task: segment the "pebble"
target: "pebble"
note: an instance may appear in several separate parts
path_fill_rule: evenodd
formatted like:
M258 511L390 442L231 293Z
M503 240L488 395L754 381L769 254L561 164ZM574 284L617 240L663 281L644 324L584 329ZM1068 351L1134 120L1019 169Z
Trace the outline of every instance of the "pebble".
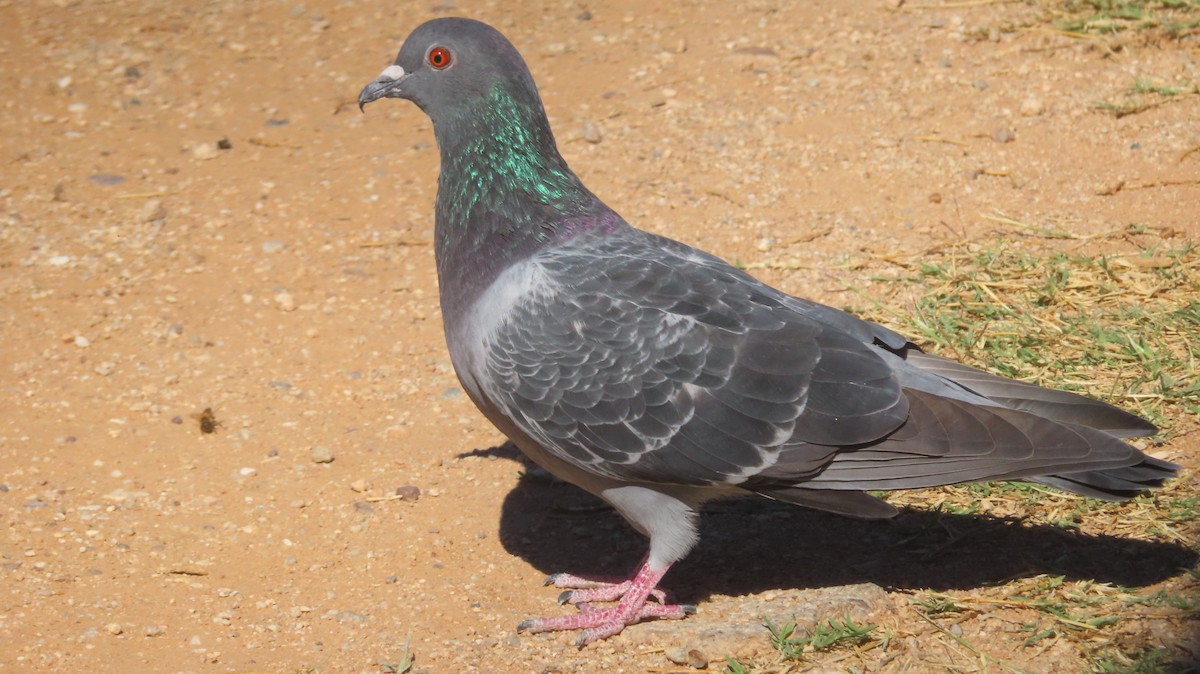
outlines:
M370 483L363 479L358 479L350 484L350 489L357 493L362 493L370 490Z
M114 623L109 623L105 626L105 630L112 635L118 635L122 634L123 630L122 626L118 623L112 622Z
M318 445L313 447L310 452L310 458L314 463L327 464L334 461L334 456L330 448L322 445Z
M1045 104L1039 99L1031 97L1023 100L1020 104L1019 111L1021 115L1029 117L1041 115L1045 110Z
M161 626L153 625L147 625L144 630L145 636L150 637L154 637L159 636L165 633L165 627Z
M271 240L273 241L267 241L261 244L261 249L263 253L271 254L279 252L285 249L286 245L284 242Z
M48 263L52 266L60 267L69 264L71 260L70 256L62 255L57 255L48 259Z
M290 312L295 310L297 305L296 305L294 297L288 292L284 291L279 293L274 296L274 300L280 309L286 312Z
M603 138L601 130L598 124L589 121L584 123L581 131L581 135L584 140L591 144L599 144Z
M151 223L165 218L166 214L166 210L160 199L150 199L144 204L139 216L140 223Z
M213 143L200 143L192 148L192 153L195 158L199 160L210 160L219 156L220 151Z
M111 174L100 173L89 176L89 180L96 185L105 186L112 186L119 185L125 182L125 178L121 175Z
M239 470L239 475L246 477L256 475L257 471L254 467L244 467Z
M401 500L406 501L417 501L421 495L421 491L419 487L412 485L398 486L394 491L395 495Z
M697 669L703 669L707 667L708 663L708 658L700 651L696 649L689 649L682 647L673 647L665 650L664 654L667 659L674 664L679 665L685 665Z
M86 348L90 346L90 340L86 337L81 335L74 337L73 342L77 347L82 348Z
M1015 140L1015 133L1011 128L1005 127L1000 127L994 132L992 137L995 142L1002 143L1008 143Z

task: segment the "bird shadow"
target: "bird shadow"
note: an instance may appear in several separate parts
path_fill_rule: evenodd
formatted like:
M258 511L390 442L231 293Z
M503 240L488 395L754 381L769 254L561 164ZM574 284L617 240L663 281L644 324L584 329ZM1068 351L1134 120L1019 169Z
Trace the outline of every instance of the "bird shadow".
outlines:
M714 594L733 596L759 593L773 589L805 589L869 582L891 589L957 590L1004 583L1016 578L1047 574L1134 587L1160 582L1196 565L1200 555L1185 545L1082 533L1053 526L1024 523L1016 519L908 509L891 520L859 520L753 497L707 503L701 517L701 541L691 554L672 568L662 583L677 601L698 602ZM530 468L503 502L499 538L504 548L546 574L563 571L585 576L612 577L630 574L646 552L646 539L629 527L617 513L599 499L570 484L556 480L527 463ZM525 462L518 450L508 445L467 455L493 455Z

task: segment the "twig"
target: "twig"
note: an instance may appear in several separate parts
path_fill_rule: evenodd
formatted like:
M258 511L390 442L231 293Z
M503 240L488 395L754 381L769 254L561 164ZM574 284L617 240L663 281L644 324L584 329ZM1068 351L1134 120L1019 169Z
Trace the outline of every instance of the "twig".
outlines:
M966 142L952 139L945 138L938 136L927 135L925 136L918 136L914 137L914 140L925 142L934 142L950 144L969 148L970 144Z

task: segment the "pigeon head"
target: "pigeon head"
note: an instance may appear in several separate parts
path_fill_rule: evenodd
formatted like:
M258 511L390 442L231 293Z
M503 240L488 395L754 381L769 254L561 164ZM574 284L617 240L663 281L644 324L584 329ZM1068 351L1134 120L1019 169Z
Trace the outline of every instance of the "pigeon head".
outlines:
M511 43L495 29L481 22L463 18L441 18L427 22L415 29L404 43L395 61L361 91L358 101L361 108L379 98L401 98L414 102L439 126L474 112L479 107L486 106L499 95L515 99L523 104L540 103L535 85L523 60Z
M440 154L440 169L435 224L439 269L482 256L497 260L520 256L564 233L578 232L593 225L607 227L616 217L581 183L560 154L534 82L525 63L513 45L495 29L483 23L465 18L439 18L420 25L405 41L395 61L360 92L360 107L385 97L412 100L431 118Z

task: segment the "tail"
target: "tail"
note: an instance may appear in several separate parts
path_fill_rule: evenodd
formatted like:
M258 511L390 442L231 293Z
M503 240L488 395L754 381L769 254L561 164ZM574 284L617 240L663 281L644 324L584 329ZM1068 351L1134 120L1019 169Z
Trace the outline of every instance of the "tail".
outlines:
M801 465L806 455L811 462L812 446L785 448L774 466L756 477L764 482L755 491L772 498L861 517L887 517L888 509L863 491L927 487L982 480L1028 480L1089 497L1121 502L1162 484L1177 473L1177 465L1148 456L1120 438L1152 436L1158 428L1141 417L1084 396L1003 378L910 348L900 354L906 362L898 370L911 406L907 422L885 438L862 446L841 448L819 475L786 485L790 465Z

